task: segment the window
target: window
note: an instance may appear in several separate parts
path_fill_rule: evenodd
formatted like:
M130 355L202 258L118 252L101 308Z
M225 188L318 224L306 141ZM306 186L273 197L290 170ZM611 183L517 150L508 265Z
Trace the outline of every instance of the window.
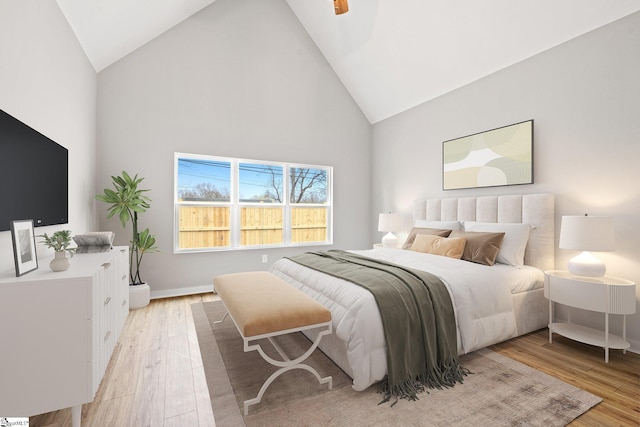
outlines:
M332 167L307 165L175 153L175 226L174 251L180 252L302 245L331 244L332 240L331 216L332 208L331 182Z

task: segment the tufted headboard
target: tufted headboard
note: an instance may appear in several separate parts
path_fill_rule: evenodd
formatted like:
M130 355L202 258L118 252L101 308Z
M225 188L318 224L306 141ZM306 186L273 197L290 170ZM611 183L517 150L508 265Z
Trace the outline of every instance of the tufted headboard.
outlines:
M526 223L532 226L531 232L525 252L525 264L536 267L544 271L554 269L554 196L550 194L530 194L526 195L514 195L429 199L422 199L414 201L414 220L421 219L440 221L468 221L510 223Z

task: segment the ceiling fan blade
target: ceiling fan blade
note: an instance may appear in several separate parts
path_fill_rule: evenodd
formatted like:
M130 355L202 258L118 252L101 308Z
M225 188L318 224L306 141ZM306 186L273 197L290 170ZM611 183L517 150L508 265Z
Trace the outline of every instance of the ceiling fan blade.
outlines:
M335 14L338 15L346 13L349 10L348 5L348 0L334 0L334 6Z

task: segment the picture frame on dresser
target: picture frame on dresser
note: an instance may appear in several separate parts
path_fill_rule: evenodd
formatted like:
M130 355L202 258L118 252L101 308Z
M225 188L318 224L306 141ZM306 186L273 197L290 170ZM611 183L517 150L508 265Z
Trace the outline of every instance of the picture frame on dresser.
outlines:
M37 254L36 250L34 229L33 220L17 220L11 221L11 230L14 258L15 263L16 277L21 276L38 268Z

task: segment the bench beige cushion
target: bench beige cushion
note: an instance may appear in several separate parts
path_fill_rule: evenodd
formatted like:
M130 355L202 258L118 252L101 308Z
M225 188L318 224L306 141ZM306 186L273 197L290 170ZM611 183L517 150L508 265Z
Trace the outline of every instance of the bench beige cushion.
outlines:
M214 288L220 297L244 337L250 337L327 322L331 320L331 313L326 307L271 273L260 271L222 275L214 278Z

